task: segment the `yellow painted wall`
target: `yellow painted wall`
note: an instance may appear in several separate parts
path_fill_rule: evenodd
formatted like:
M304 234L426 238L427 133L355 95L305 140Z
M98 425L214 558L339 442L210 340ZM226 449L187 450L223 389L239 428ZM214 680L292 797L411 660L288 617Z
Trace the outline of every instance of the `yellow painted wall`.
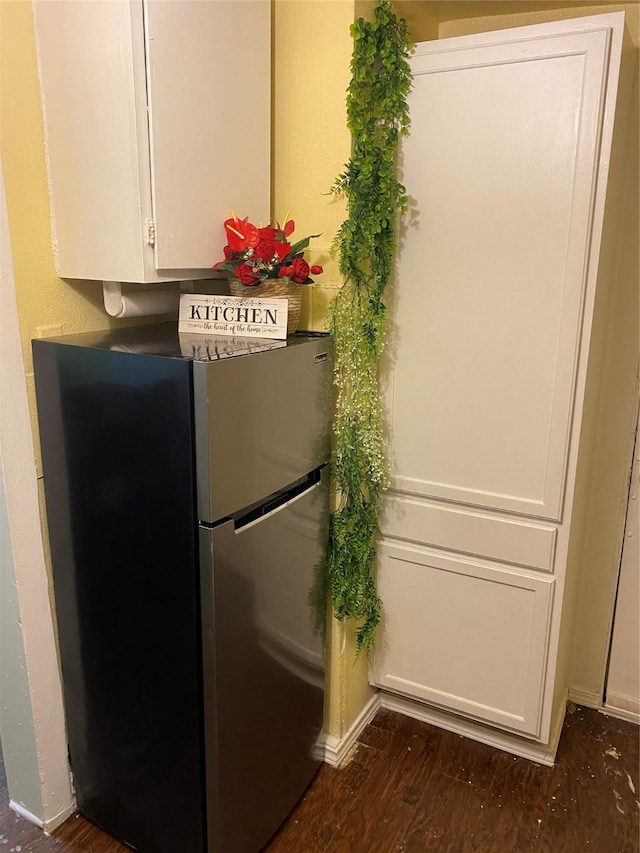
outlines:
M329 254L333 239L345 216L345 203L327 193L350 156L350 135L346 128L345 95L348 84L351 53L350 25L354 17L354 0L276 0L274 7L274 62L273 213L280 221L289 210L296 223L296 236L321 233L321 237L311 243L310 262L322 264L326 272L317 279L314 286L304 290L302 328L324 331L328 303L341 285L337 263Z
M625 11L627 15L627 22L636 47L638 47L639 34L639 6L638 2L597 4L572 4L562 8L536 8L529 11L521 11L515 14L508 11L509 2L500 4L477 2L478 11L473 17L441 22L439 30L439 38L503 29L509 27L523 26L557 20L594 15L617 11ZM504 12L496 14L500 9L495 6L504 7ZM486 5L486 10L481 9ZM537 6L541 4L531 4Z
M436 11L430 7L433 5L426 0L402 0L394 3L397 15L405 18L410 36L414 42L438 39L439 19Z
M328 193L350 156L351 138L346 126L346 90L349 84L352 43L349 30L356 14L366 14L369 3L356 6L353 0L276 0L274 7L274 55L273 214L280 219L289 211L296 222L296 235L321 234L312 244L310 262L322 264L326 272L304 291L302 328L325 331L329 303L342 284L337 259L330 256L331 244L346 214L344 202ZM364 655L356 661L353 626L331 620L328 633L328 667L326 709L326 726L329 732L339 737L347 730L371 694L367 676L367 662Z
M417 42L545 22L625 10L627 14L627 23L637 49L640 39L640 19L638 2L614 2L607 0L592 3L568 0L496 0L395 0L396 13L406 18L412 39Z

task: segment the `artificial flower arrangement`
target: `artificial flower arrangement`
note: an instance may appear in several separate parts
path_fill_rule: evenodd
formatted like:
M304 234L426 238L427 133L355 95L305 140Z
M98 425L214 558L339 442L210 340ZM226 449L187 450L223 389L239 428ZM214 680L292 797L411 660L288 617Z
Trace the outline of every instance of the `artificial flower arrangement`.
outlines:
M286 215L282 227L276 221L265 227L257 227L248 221L248 216L241 220L232 212L232 217L223 222L228 243L224 247L224 260L215 264L214 269L228 272L244 286L256 286L268 279L287 279L299 285L314 283L309 274L318 275L323 274L323 268L318 265L309 266L303 255L303 251L308 247L310 240L321 235L313 235L291 244L289 238L295 229L295 222Z

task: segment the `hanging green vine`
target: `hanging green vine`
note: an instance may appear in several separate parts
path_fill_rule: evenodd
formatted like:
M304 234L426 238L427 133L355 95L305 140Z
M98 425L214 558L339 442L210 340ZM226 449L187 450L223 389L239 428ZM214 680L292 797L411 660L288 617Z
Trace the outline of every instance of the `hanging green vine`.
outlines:
M351 68L352 77L347 96L347 124L353 138L351 158L331 191L346 198L348 215L334 240L345 284L333 302L330 322L335 344L335 382L337 389L334 472L339 492L339 506L331 519L329 543L329 579L336 618L352 617L363 621L357 635L357 650L370 649L382 607L374 580L376 538L379 533L379 498L387 478L378 377L378 363L385 339L386 318L383 297L392 269L395 244L395 215L408 207L405 189L398 181L394 170L399 136L408 134L409 120L406 98L412 81L408 59L411 49L405 21L396 19L390 0L378 0L372 22L359 18L351 27L354 46Z

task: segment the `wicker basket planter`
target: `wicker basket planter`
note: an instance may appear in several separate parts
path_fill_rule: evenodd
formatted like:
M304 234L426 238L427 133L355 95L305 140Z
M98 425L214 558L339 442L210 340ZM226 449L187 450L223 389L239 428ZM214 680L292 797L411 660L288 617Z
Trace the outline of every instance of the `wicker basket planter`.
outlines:
M258 285L250 286L245 286L236 277L230 277L229 282L231 294L236 297L247 298L288 299L287 332L288 336L297 331L300 319L302 295L302 285L292 282L289 278L267 279Z

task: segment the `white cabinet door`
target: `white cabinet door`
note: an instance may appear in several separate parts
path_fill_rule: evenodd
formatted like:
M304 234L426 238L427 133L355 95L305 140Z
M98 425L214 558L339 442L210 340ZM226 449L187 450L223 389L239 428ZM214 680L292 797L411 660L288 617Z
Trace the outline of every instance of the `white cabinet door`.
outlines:
M555 520L561 516L578 357L599 147L599 132L610 31L604 28L586 32L522 36L523 30L473 37L457 50L454 39L420 45L412 62L414 80L409 102L412 126L402 151L401 172L414 206L403 227L394 301L388 401L392 455L392 487L398 491Z
M60 277L136 282L210 278L212 265L222 256L223 222L232 206L238 214L268 220L270 213L270 2L264 0L102 0L35 0L34 7L47 147L56 264Z
M249 216L256 224L270 217L270 126L271 104L269 92L271 44L270 27L270 3L266 0L206 0L145 0L146 32L153 203L156 232L156 267L160 269L209 268L222 257L223 223L233 208L240 217Z
M149 182L142 6L117 0L65 2L38 0L34 8L52 214L53 245L57 272L60 277L123 281L145 281L153 251L144 240L144 222L152 216Z
M373 673L376 685L535 738L540 730L542 699L554 579L510 570L492 564L417 546L383 541L379 549L379 587L384 609L382 633L375 650Z

